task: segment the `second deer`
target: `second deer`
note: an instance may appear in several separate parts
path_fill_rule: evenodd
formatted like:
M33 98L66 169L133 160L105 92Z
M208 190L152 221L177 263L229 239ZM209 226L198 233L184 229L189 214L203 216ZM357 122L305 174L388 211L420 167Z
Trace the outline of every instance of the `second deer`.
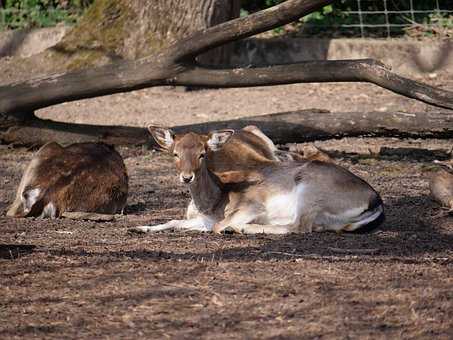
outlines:
M441 167L436 173L431 176L429 184L431 195L441 206L449 210L449 214L453 214L453 160L443 162L439 161L434 162Z
M15 200L7 212L7 216L18 217L26 217L35 216L55 218L61 216L66 212L109 214L122 213L126 203L128 191L128 175L122 157L110 146L100 143L78 143L63 147L57 143L52 142L43 146L32 159L25 171L18 188Z

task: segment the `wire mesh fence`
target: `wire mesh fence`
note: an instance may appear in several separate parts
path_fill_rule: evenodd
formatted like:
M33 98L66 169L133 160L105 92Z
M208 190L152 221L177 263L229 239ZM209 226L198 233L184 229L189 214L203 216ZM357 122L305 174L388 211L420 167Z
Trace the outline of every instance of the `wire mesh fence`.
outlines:
M453 37L453 0L337 0L333 4L307 16L303 20L302 34L310 35L314 34L333 37L340 36L365 37L392 37L410 33L414 35L437 35ZM21 6L5 7L0 0L0 30L54 26L59 23L73 24L92 0L85 0L84 6L72 7L45 6L49 1L35 1L33 6L22 5L29 2L16 0ZM248 15L249 11L244 10L254 8L250 13L279 3L285 0L242 0L243 11ZM55 0L51 3L61 3Z
M401 32L404 28L408 28L420 25L429 27L438 26L437 20L432 20L434 16L443 17L447 17L453 13L452 2L448 5L444 3L445 7L441 7L440 0L433 0L430 4L425 0L421 7L415 0L404 1L400 1L396 7L395 2L390 0L373 1L361 0L355 0L358 9L345 12L350 15L356 15L359 23L345 24L342 26L346 28L356 27L360 28L361 37L365 37L368 31L373 29L384 32L387 37L391 37L392 34ZM374 6L367 6L367 2L372 2ZM381 7L376 3L381 2Z
M317 17L318 21L309 19L305 22L312 28L317 28L318 30L335 31L337 35L357 36L366 37L392 37L407 33L408 30L422 31L425 35L436 34L436 31L443 30L453 31L453 0L342 0L334 3L328 12L321 12L321 16Z

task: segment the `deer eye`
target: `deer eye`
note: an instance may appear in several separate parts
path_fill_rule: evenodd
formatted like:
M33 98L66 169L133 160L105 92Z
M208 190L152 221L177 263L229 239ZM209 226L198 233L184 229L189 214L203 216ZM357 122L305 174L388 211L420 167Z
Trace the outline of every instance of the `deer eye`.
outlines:
M177 153L175 153L172 155L176 158L180 158L179 157Z

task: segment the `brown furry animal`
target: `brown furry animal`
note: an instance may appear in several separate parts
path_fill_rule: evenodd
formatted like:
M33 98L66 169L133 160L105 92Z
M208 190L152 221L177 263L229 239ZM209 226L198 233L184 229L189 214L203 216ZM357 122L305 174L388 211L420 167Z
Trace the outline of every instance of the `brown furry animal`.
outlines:
M440 205L449 209L450 213L453 212L453 159L445 162L435 161L435 163L440 165L441 169L431 176L429 184L431 195Z
M111 147L102 143L78 143L63 147L57 143L53 142L43 145L32 159L25 171L18 188L15 200L7 212L7 216L22 217L36 216L53 218L59 217L66 212L83 212L107 214L121 213L125 207L128 191L128 175L122 157Z
M187 210L187 219L170 221L164 224L134 227L129 231L138 232L155 232L170 229L183 230L211 231L219 233L228 228L238 232L253 234L258 233L285 234L293 232L318 231L330 231L366 232L378 227L384 220L384 210L382 201L378 193L366 182L343 168L327 162L305 160L284 162L277 160L258 163L254 168L236 171L244 178L239 182L227 184L209 168L211 164L217 171L217 164L210 163L217 153L220 168L228 167L232 160L223 157L223 151L235 135L234 130L215 130L204 136L196 133L175 134L172 130L160 127L150 126L149 131L161 148L173 154L180 181L188 185L192 199ZM235 153L242 153L238 148Z

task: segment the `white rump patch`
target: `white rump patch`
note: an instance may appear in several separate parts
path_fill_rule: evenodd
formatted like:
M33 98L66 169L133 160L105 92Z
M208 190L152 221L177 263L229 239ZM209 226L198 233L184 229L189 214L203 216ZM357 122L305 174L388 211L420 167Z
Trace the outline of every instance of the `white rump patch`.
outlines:
M351 224L344 228L344 230L349 231L353 231L369 223L370 223L379 217L383 212L383 208L384 207L380 206L370 215L365 215L363 219L354 223Z
M353 231L369 223L378 218L383 211L383 207L380 206L375 209L371 211L366 211L366 207L358 208L354 208L347 210L340 214L335 215L327 213L324 213L320 224L326 226L326 230L333 230L337 231L341 230L348 231Z
M335 220L353 222L357 221L358 219L364 212L367 208L367 205L363 205L365 206L349 209L344 211L340 214L331 214L325 211L325 215L329 218L333 220Z

